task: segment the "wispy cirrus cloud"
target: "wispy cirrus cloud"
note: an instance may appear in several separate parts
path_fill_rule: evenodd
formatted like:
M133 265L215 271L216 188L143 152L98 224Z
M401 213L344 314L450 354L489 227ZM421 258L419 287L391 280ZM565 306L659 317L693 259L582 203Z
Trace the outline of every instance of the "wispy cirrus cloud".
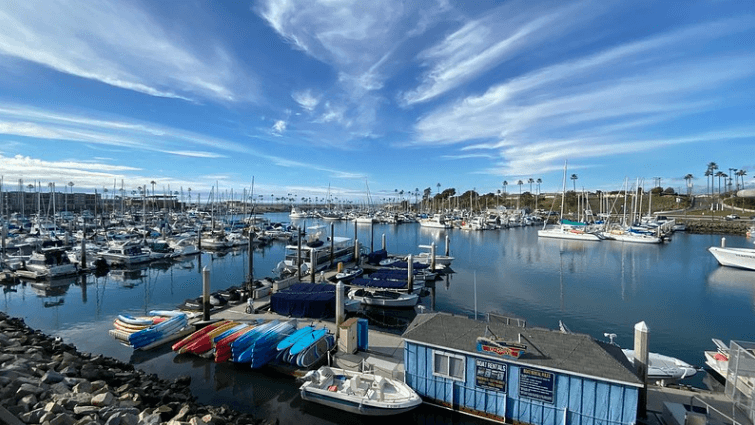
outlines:
M209 35L203 42L212 47L206 48L188 44L185 36L196 29L187 27L182 33L177 32L175 23L166 25L133 2L114 3L98 0L78 4L48 0L29 0L29 1L5 3L0 8L0 53L12 57L50 68L60 72L153 96L190 100L205 99L224 101L247 100L253 98L248 77L237 65L230 54L218 43L213 43Z
M701 24L622 44L578 58L539 68L491 85L484 93L470 96L437 108L420 119L415 126L417 145L459 145L463 148L496 151L502 159L491 172L495 174L524 175L535 170L542 172L559 170L565 158L593 158L657 149L665 145L700 142L692 127L677 128L666 124L751 101L738 92L755 77L755 59L741 43L732 43L732 47L714 54L694 47L726 37L733 38L752 32L755 22L752 18L745 18ZM731 133L722 123L721 134ZM668 52L683 51L685 55L673 55ZM655 134L646 138L642 133Z
M380 0L367 2L352 0L334 2L327 0L298 1L292 0L260 0L253 9L282 38L295 48L331 67L336 78L332 86L320 90L321 96L316 97L306 90L296 91L292 96L297 103L316 118L308 124L318 131L335 128L343 129L340 134L323 138L338 141L337 147L347 147L350 138L358 138L365 134L371 134L376 122L377 111L386 101L381 91L387 79L395 76L394 68L401 59L394 57L396 50L404 46L408 38L419 35L436 22L439 16L450 8L445 0L437 1L399 2L392 0Z
M589 2L574 3L566 5L514 1L506 3L478 19L471 20L436 44L420 53L418 57L429 70L422 77L420 85L416 88L400 95L400 99L405 105L426 102L475 79L485 72L495 67L499 67L526 51L534 49L547 42L583 25L600 13L600 8Z

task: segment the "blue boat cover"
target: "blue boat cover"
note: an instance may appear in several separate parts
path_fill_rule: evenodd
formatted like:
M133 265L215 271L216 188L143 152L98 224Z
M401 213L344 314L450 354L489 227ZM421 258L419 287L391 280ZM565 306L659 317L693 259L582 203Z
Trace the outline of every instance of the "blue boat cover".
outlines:
M277 292L272 295L270 304L273 311L280 315L294 317L321 318L329 318L335 316L335 302L336 294L334 285L325 284L297 283L282 291Z
M361 278L356 278L350 282L354 286L370 287L392 289L401 289L406 288L407 284L407 280L393 280L383 279Z
M387 251L383 249L384 250L380 250L374 251L372 252L367 255L367 263L375 265L379 264L379 262L383 260L388 258L388 256Z

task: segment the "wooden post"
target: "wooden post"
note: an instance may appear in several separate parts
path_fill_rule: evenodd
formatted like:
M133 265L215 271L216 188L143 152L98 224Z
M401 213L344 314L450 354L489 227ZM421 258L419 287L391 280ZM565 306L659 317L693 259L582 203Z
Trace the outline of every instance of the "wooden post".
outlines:
M359 240L357 239L355 239L354 250L354 258L355 266L359 266L360 261L359 248Z
M450 239L448 235L446 235L445 238L445 254L446 256L450 256Z
M311 265L310 272L311 283L315 283L315 276L317 268L318 258L318 254L316 250L312 250L311 252L310 267Z
M87 268L86 255L86 230L84 230L82 239L81 244L80 268L82 270Z
M643 388L639 391L638 398L638 418L645 418L647 405L647 378L649 361L648 338L649 330L645 322L644 321L637 323L634 327L634 364L638 375L643 383Z
M407 258L408 266L407 265L408 275L408 280L407 289L409 294L413 294L413 258L412 254L409 254Z
M254 265L253 252L253 241L255 234L250 230L248 235L249 239L248 244L248 264L249 272L248 270L247 290L250 298L254 299L254 276L253 269Z
M386 237L386 236L383 232L381 239L382 244L381 245L381 249L385 251L387 250Z
M330 268L332 269L334 266L334 223L331 223L330 232Z
M374 220L370 222L370 252L374 252Z
M433 241L430 246L431 248L431 257L430 270L435 273L436 265L435 244Z
M210 273L209 269L205 266L202 270L203 292L203 320L206 321L210 319Z
M301 269L302 261L301 252L302 236L302 232L300 229L298 232L297 259L297 263L296 261L297 268L297 272L298 280L301 281L302 277Z
M345 314L344 313L345 308L344 307L344 286L343 282L339 280L336 284L336 327L340 326L341 323L343 323Z

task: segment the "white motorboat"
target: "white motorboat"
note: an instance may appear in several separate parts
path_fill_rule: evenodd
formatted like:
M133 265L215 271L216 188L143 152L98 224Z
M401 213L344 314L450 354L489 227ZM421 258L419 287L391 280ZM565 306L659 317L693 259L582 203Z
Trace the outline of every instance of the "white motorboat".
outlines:
M29 258L25 263L25 270L16 271L18 275L35 279L48 278L55 278L74 275L78 273L78 269L76 265L70 261L65 249L61 247L53 247L49 248L43 248L32 253Z
M384 416L404 413L420 405L423 401L416 392L403 382L381 376L335 368L323 366L317 370L308 372L304 377L305 381L300 388L300 392L302 399L357 414L369 416Z
M360 267L349 267L340 272L335 275L335 279L338 281L347 282L352 280L357 277L361 276L363 273L363 269Z
M296 207L292 207L291 211L289 214L289 218L294 219L308 218L308 213L301 211L297 211Z
M176 257L195 255L201 253L197 247L195 237L184 237L178 239L170 240L169 245L174 251Z
M655 382L661 386L694 376L697 372L698 368L676 358L652 352L648 354L648 373L647 378L648 382ZM632 365L634 361L634 351L630 349L621 349Z
M452 225L448 223L443 215L439 214L434 214L432 217L421 219L419 221L421 227L434 228L447 229L452 227Z
M330 237L325 241L319 239L320 232L316 232L306 243L302 243L300 248L298 244L290 244L285 247L285 255L283 263L284 268L296 270L300 258L302 266L305 264L309 265L309 270L318 271L325 268L332 263L336 264L340 262L350 262L354 257L354 240L350 238L335 236Z
M717 347L717 351L705 351L704 353L706 365L712 369L716 373L725 381L729 381L729 372L730 348L722 341L713 337L712 340ZM755 389L755 379L748 376L737 376L736 383L739 390L746 394L751 394Z
M634 232L618 228L601 232L602 239L613 240L624 242L657 244L662 242L662 238L656 235Z
M358 300L361 304L376 307L399 308L410 308L418 304L419 296L415 293L403 293L387 290L370 290L362 288L352 288L348 294L348 298L352 300Z
M745 269L750 270L755 270L755 249L751 248L733 248L725 247L725 240L722 239L722 246L718 247L711 247L707 250L716 258L720 265Z
M127 241L122 243L112 242L108 245L106 250L100 252L98 256L106 260L109 265L121 265L126 267L151 261L150 253L143 250L141 243L132 241Z

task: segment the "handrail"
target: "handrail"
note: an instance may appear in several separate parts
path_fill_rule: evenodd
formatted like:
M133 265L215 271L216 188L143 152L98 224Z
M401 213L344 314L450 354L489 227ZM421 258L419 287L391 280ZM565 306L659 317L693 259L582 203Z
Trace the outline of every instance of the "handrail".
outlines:
M707 409L712 410L731 422L734 425L738 425L743 424L733 418L722 412L702 399L696 394L691 396L690 402L690 406L692 406L695 399L699 401L704 404Z

